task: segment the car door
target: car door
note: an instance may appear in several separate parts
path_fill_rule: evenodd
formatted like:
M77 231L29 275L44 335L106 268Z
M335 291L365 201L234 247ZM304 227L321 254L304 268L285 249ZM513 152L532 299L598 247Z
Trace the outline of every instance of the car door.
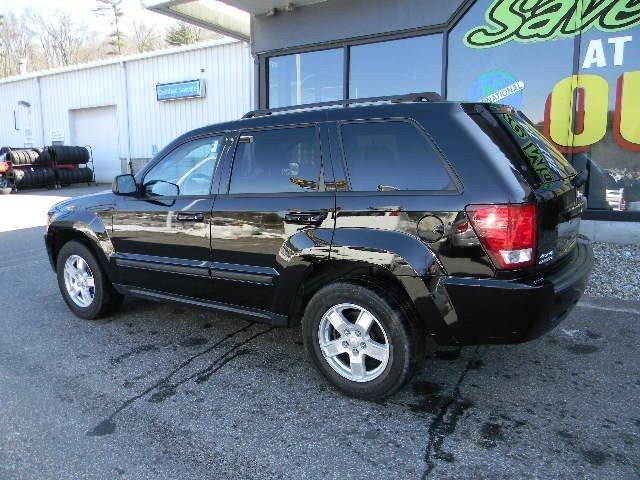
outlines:
M298 125L289 127L267 128L239 131L236 137L234 155L230 155L221 184L221 190L214 203L211 221L212 266L211 273L215 291L219 293L219 300L249 308L269 310L284 314L293 301L300 278L309 264L328 259L334 223L333 211L335 204L334 192L326 191L319 128L315 125Z
M211 186L225 142L225 136L217 135L193 139L179 145L151 167L142 180L139 194L131 197L118 197L113 217L112 241L115 252L114 256L120 283L127 286L192 297L210 298L209 272L210 250L209 221L214 198L211 192Z

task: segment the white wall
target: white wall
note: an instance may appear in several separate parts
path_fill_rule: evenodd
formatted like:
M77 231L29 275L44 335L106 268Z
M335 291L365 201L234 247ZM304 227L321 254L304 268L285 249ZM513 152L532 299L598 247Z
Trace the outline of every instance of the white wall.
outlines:
M116 107L120 159L152 157L152 144L160 149L179 135L195 128L238 118L253 107L253 62L248 45L240 42L225 39L212 42L117 59L111 61L30 75L21 78L0 80L0 144L17 147L24 145L24 132L14 130L14 111L19 100L31 103L31 127L34 146L51 145L50 133L52 129L62 129L65 134L65 143L71 143L70 111L78 109L111 106ZM206 86L206 98L157 102L155 84L195 79L204 78Z
M17 131L14 127L14 112L19 101L28 102L31 106L31 128L34 145L41 145L40 110L37 89L37 79L28 79L21 81L17 81L0 85L0 146L23 146L25 141L24 130ZM25 128L25 125L20 126Z
M252 67L253 63L247 45L237 42L215 48L199 49L177 55L167 55L127 63L126 67L129 92L129 106L131 154L133 158L151 157L151 146L155 144L159 149L184 132L206 125L239 118L252 108L251 98L253 76ZM155 84L204 78L206 87L206 98L197 99L161 102L156 101Z

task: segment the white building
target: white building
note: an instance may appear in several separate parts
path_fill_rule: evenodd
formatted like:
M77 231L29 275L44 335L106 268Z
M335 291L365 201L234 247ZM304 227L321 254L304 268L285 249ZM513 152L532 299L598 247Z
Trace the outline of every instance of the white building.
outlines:
M93 153L97 182L110 182L114 176L125 171L130 163L136 171L165 145L184 132L202 126L238 118L253 107L253 61L247 44L232 39L223 39L204 43L47 71L0 80L0 146L18 147L51 145L57 143L90 146ZM162 84L180 83L174 88ZM171 99L180 96L189 98Z

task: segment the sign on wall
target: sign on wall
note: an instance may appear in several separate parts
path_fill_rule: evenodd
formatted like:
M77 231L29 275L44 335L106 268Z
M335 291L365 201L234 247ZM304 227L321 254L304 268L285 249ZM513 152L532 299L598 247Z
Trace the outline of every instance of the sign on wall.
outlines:
M53 143L59 142L63 143L65 139L65 133L63 129L51 129L49 133L50 141Z
M589 158L601 167L592 170L601 180L599 190L589 190L589 208L606 208L607 191L623 192L626 209L640 211L640 2L636 0L477 0L453 29L449 39L447 94L449 99L504 103L523 111L561 152L577 157L580 162Z
M159 84L156 85L156 93L157 101L168 101L195 98L204 98L206 94L205 84L203 79L197 79L171 83Z

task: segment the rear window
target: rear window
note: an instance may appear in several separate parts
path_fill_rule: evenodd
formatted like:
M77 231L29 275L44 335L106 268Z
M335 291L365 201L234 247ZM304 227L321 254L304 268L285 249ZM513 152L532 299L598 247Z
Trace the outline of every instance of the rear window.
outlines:
M473 114L472 117L483 129L509 158L513 164L532 185L539 185L574 176L578 173L564 156L522 114L509 108L495 105L490 105L486 115ZM503 138L506 132L507 139ZM506 139L509 145L504 144Z
M423 134L411 123L404 121L374 121L342 124L341 129L342 142L352 192L353 191L455 190L455 186L438 153Z

